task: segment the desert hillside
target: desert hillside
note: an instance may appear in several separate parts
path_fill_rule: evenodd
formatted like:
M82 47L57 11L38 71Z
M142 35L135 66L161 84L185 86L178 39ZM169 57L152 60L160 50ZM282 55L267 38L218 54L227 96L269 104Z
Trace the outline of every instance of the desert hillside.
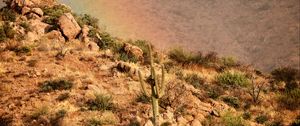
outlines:
M268 72L280 66L291 66L300 68L300 60L299 56L300 44L300 0L253 0L249 1L245 0L176 0L169 1L153 0L134 0L116 0L112 1L102 0L59 0L70 6L77 12L81 12L90 14L100 19L100 25L104 27L111 34L124 38L146 39L155 45L160 45L156 47L162 50L167 50L175 46L181 46L188 50L205 52L204 53L213 51L222 56L232 56L246 64L251 64L258 68Z
M188 52L180 48L173 49L168 52L163 53L154 48L147 40L126 40L112 36L98 26L99 20L87 14L77 14L69 7L52 0L7 0L5 5L0 12L0 126L138 126L258 126L262 125L273 126L300 126L300 71L289 67L276 68L270 73L264 73L250 66L241 64L229 57L219 57L214 53L205 54Z

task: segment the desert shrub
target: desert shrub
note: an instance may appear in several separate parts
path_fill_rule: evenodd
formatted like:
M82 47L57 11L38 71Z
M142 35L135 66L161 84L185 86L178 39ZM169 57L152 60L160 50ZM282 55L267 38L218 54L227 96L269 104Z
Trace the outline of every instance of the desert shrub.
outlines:
M17 14L14 10L7 7L3 7L5 8L1 8L0 13L2 17L2 20L5 21L15 22L17 17Z
M206 53L208 54L204 55L200 52L196 53L197 54L193 53L184 51L182 48L177 48L170 50L168 54L169 58L179 63L184 64L195 64L202 65L208 67L213 67L215 63L217 63L219 62L219 58L218 58L216 53L214 52Z
M28 66L31 67L35 67L37 65L38 61L39 60L29 60L28 62Z
M27 22L23 22L19 24L21 25L20 26L24 28L25 30L25 32L29 32L33 30L32 29L29 23Z
M14 38L16 34L16 31L14 30L13 29L9 24L10 23L6 22L1 26L0 27L0 42L2 42L9 38L10 39Z
M54 118L53 116L50 120L51 125L54 126L60 126L61 125L60 122L61 119L64 118L67 113L67 111L63 109L61 110L59 110L59 111L55 113Z
M249 85L250 81L249 80L243 73L230 71L226 71L220 74L216 77L216 81L220 84L228 86L244 86L244 87L248 85Z
M265 115L260 115L256 117L255 120L257 123L262 124L264 124L267 120L268 122L268 117Z
M11 126L13 121L13 116L11 115L6 114L8 115L1 115L0 118L0 126Z
M231 112L227 112L221 117L222 123L226 126L246 126L246 124L242 117L240 116L233 115Z
M104 112L100 118L93 118L89 120L88 121L88 126L95 126L110 125L116 125L118 122L118 120L115 115L111 112Z
M121 60L126 62L130 62L137 63L138 62L138 58L134 56L130 55L128 55L128 54L124 52L120 52L118 59L119 60Z
M243 118L243 119L247 120L251 119L251 113L249 112L244 112L242 116Z
M209 98L216 99L220 96L224 94L224 89L222 87L216 86L212 86L214 87L210 87L208 90L207 94Z
M42 21L48 24L55 25L57 24L58 18L64 14L64 13L68 13L72 11L67 7L63 5L55 5L51 7L48 7L50 6L43 8L44 15L47 17Z
M37 109L32 113L30 117L33 119L37 119L41 116L43 115L47 115L49 111L49 108L45 106L42 107Z
M298 88L292 90L288 90L283 93L279 96L279 101L277 101L285 107L285 108L293 110L294 109L300 108L300 89Z
M294 88L298 88L299 86L296 81L299 80L300 80L300 71L296 69L294 69L290 67L283 67L285 68L280 68L276 69L271 72L272 76L275 80L279 82L280 81L284 81L286 84L286 86L285 86L287 90L294 89Z
M31 47L27 46L22 46L18 47L12 50L13 51L17 54L19 55L22 54L27 54L31 52L32 51Z
M299 114L293 123L292 121L292 124L289 126L299 126L300 124L300 116Z
M267 124L265 125L268 126L284 126L284 125L282 121L283 120L274 120L274 121Z
M110 95L96 94L95 93L96 98L94 99L89 100L87 103L90 110L98 110L102 111L109 110L113 110L114 106L114 104L112 102L112 97Z
M204 83L204 79L202 78L198 75L194 73L190 73L192 74L187 74L184 78L184 80L188 83L192 85L196 88L201 88L201 85L205 84Z
M102 49L110 49L114 47L115 47L116 41L116 39L110 35L110 34L106 32L101 32L103 33L99 33L99 35L101 39L98 43L97 43L101 50ZM91 36L90 34L89 32L89 36ZM98 32L94 33L97 34L97 33ZM91 30L90 32L92 32Z
M92 27L97 29L99 28L98 26L98 22L99 20L97 18L93 17L92 16L88 14L84 14L78 15L74 14L74 16L78 24L82 27L85 25L92 26Z
M40 90L43 92L49 92L55 90L64 90L71 89L73 85L73 83L69 81L65 80L61 80L63 79L59 80L55 80L47 81L43 82L41 86L40 85Z
M232 67L237 66L237 64L234 58L232 57L226 57L222 58L221 62L222 60L222 65L225 67Z
M68 93L63 93L59 95L56 99L59 101L63 101L69 98L70 96L70 94Z
M223 100L224 102L230 106L231 106L235 108L239 108L240 106L240 102L238 98L237 97L233 97L229 96L228 97L224 97Z
M138 94L136 101L139 102L147 104L150 103L151 99L150 97L141 92L141 93Z

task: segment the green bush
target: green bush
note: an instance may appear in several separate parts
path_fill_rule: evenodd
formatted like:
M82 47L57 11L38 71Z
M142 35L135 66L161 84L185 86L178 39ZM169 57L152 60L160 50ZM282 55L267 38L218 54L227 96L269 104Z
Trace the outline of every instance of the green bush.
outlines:
M199 52L196 54L184 51L182 48L176 48L174 49L169 51L168 55L170 59L174 60L179 63L184 64L196 64L205 66L209 67L214 66L214 64L219 62L219 58L218 58L216 53L214 52L206 53L208 54L204 55L200 52Z
M112 102L112 97L108 95L98 94L94 95L96 96L96 98L88 101L87 103L89 107L90 110L101 110L99 111L112 110L114 108L114 104Z
M50 120L51 125L54 126L60 126L61 124L60 123L60 119L64 118L67 113L67 111L63 109L61 110L59 110L59 111L55 113L54 118L53 116Z
M194 73L191 74L187 74L184 78L184 80L188 83L192 85L196 88L201 88L202 85L203 87L204 81L205 80L196 74Z
M98 19L91 16L92 15L84 14L78 15L74 14L74 16L78 24L82 27L85 25L92 26L92 27L97 29L99 28L98 24L99 20Z
M224 96L223 101L230 106L234 107L235 108L239 108L240 106L240 102L238 98L229 96L230 97L225 97Z
M300 80L300 71L296 69L294 69L290 67L283 67L285 68L280 68L276 69L271 72L272 76L275 80L279 82L280 81L284 81L286 84L286 86L285 86L287 90L290 90L295 88L299 88L299 86L296 81L299 80Z
M72 82L65 80L55 80L51 81L47 81L43 82L41 86L40 87L41 91L44 92L49 92L55 90L67 90L72 88L73 84Z
M23 22L19 25L25 29L25 32L29 32L33 30L32 29L29 23L27 22Z
M22 47L18 47L13 50L16 54L20 55L21 54L27 54L31 52L32 51L31 47L27 46L20 46Z
M232 57L225 57L223 58L222 59L222 65L225 67L232 67L237 66L237 64L234 58Z
M16 33L13 29L9 24L10 23L6 22L1 26L0 27L0 42L2 42L9 38L10 39L14 38L16 34Z
M72 11L69 8L63 5L55 5L51 7L47 7L43 8L44 15L47 17L42 21L48 24L55 25L57 25L58 18L64 14L65 13L69 13Z
M229 112L226 112L221 118L222 121L225 126L246 126L246 124L242 117L240 116L236 116Z
M256 117L255 120L257 123L262 124L264 124L267 120L268 122L268 117L265 115L260 115Z
M250 82L248 78L243 73L237 72L226 71L220 74L216 77L216 81L220 84L230 86L240 86L244 87L250 84Z
M292 90L288 90L283 93L279 96L279 103L282 104L285 108L293 110L295 109L299 109L300 107L300 89L298 88Z
M242 118L243 116L243 119L247 120L251 119L251 113L249 112L244 112Z
M126 62L130 62L137 63L138 62L138 58L134 56L130 55L128 55L128 54L124 52L120 52L118 59L119 60L121 60Z
M3 21L6 21L15 22L17 17L17 13L13 10L7 7L3 7L5 8L1 8L0 13L0 15L3 17L1 17Z

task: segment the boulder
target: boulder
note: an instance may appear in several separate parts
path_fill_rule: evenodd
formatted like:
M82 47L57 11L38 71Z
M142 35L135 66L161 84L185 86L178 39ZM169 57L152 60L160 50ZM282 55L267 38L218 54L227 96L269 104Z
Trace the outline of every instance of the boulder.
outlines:
M67 38L69 40L75 39L78 34L80 33L81 29L80 27L73 16L72 15L71 13L66 13L64 14L59 18L58 23L63 33Z
M34 3L30 0L6 0L7 5L11 5L9 6L13 8L17 7L32 6L33 4Z
M22 15L23 15L27 14L28 12L29 14L31 9L28 7L23 7L22 9L22 13L21 11Z
M40 17L43 16L44 13L42 9L40 8L32 8L31 11L32 12L40 16Z
M89 32L89 27L86 25L85 24L82 28L81 33L82 31L82 33L80 37L81 41L85 42L89 42L88 34Z
M124 50L126 53L131 55L139 59L143 59L143 53L142 49L139 48L139 47L131 45L132 44L126 43L124 45Z
M55 40L60 42L64 42L65 40L60 31L54 30L52 30L52 31L48 33L45 35L48 39Z
M191 126L202 126L201 122L198 120L196 119L192 121Z

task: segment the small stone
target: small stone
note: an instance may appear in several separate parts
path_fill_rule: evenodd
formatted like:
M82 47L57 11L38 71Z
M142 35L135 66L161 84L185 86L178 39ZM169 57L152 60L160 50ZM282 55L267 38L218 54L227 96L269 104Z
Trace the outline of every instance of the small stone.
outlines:
M177 118L177 122L182 125L186 125L188 122L186 119L181 116Z
M198 120L196 119L192 121L191 126L202 126L201 122Z
M145 124L144 126L153 126L153 124L151 120L149 119Z
M212 110L211 113L211 115L218 117L220 117L219 113L215 110Z

